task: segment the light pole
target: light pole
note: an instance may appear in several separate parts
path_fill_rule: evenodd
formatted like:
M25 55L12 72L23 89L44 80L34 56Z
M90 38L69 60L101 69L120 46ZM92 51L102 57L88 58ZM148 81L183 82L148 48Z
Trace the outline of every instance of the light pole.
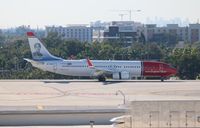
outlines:
M119 95L119 92L123 97L123 103L125 106L125 94L120 90L119 89L116 93L116 95Z
M0 65L2 66L1 70L2 76L2 78L4 74L3 70L4 70L3 64L3 60ZM3 46L0 46L0 49L3 49Z
M90 127L93 128L94 122L95 121L90 121Z

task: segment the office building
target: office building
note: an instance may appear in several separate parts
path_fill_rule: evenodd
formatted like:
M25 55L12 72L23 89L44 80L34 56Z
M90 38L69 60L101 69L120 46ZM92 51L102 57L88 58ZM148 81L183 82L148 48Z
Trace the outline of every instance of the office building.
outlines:
M157 27L156 24L146 24L144 28L144 33L146 41L151 41L151 40L155 35L162 34L169 34L177 37L178 41L191 42L191 43L195 42L200 41L200 24L196 23L198 24L189 24L189 26L181 27L177 25L179 24L167 24L167 26L161 27Z
M52 26L48 27L46 27L46 36L51 32L55 32L59 34L63 39L70 40L77 40L81 42L87 42L91 43L92 41L93 34L93 30L92 27L91 27L84 25L70 25L66 27L59 26L59 27Z
M104 40L113 41L119 41L123 43L132 43L136 41L137 41L138 38L140 34L140 31L138 31L141 26L142 28L142 24L140 23L139 23L132 21L112 21L111 23L104 32L103 34Z

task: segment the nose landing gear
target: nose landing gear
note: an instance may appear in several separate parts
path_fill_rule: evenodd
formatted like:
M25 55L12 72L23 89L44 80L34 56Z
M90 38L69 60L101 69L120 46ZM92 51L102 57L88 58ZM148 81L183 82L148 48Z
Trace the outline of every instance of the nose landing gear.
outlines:
M161 82L164 82L165 78L166 77L161 77Z

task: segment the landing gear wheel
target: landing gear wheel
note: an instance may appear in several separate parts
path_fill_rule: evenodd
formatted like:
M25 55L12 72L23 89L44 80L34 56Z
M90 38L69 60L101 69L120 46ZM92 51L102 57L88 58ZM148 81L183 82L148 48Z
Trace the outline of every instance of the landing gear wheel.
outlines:
M103 76L99 76L98 79L98 81L103 82L107 81L105 80L107 79Z
M161 78L161 82L164 82L164 79L166 78L162 77Z

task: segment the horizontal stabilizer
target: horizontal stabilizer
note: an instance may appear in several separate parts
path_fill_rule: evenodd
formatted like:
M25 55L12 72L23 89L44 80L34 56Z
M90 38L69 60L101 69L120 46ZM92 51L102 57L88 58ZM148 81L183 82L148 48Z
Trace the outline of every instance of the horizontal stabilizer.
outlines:
M26 58L22 58L25 60L28 62L29 62L34 65L44 64L42 62L33 60Z

